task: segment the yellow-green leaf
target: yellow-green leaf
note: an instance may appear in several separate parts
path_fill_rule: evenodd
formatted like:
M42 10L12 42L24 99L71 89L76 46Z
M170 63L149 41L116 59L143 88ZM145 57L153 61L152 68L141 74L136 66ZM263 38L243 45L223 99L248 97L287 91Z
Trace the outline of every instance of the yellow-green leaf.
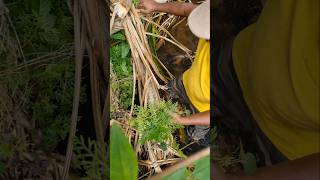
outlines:
M137 180L138 170L137 157L130 143L129 142L128 138L126 138L122 131L120 127L116 125L111 126L110 145L110 179L113 180Z

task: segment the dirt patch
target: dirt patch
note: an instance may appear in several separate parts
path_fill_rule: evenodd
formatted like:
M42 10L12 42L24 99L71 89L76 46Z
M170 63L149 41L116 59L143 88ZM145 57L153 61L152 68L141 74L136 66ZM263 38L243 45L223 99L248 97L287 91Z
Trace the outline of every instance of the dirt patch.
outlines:
M180 75L191 66L192 62L190 60L182 50L178 48L174 45L168 42L166 42L158 51L158 55L164 64L175 77L179 76ZM176 26L171 29L170 32L176 39L188 48L193 52L195 52L197 47L198 39L197 37L193 35L188 26L186 18Z

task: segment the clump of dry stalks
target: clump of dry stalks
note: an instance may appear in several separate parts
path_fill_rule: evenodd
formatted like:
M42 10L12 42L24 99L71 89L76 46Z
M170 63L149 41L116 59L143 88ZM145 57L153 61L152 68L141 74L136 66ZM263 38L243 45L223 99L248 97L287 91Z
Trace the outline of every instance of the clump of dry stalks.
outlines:
M179 42L168 32L167 28L171 27L178 19L176 16L157 13L152 16L147 17L139 13L138 11L130 1L122 0L112 0L110 8L112 13L111 15L110 30L111 35L116 32L123 29L127 40L130 46L132 57L134 87L133 94L135 94L135 82L137 82L137 88L140 105L145 107L149 104L158 102L161 100L159 90L164 88L163 84L165 84L174 77L172 75L168 70L152 53L149 45L147 36L153 36L158 38L157 49L162 45L164 41L170 42L178 47L186 53L190 57L191 51ZM154 172L158 173L162 172L161 166L163 165L175 163L183 158L177 151L170 146L174 141L172 136L167 142L168 146L167 150L162 150L156 142L147 142L143 145L139 145L138 142L139 136L135 130L127 124L127 120L131 117L134 104L134 99L132 99L131 113L130 111L122 120L115 122L121 124L126 134L131 141L139 157L139 165L147 168L148 173L140 177L141 178L154 173ZM157 28L158 34L145 31L151 25Z

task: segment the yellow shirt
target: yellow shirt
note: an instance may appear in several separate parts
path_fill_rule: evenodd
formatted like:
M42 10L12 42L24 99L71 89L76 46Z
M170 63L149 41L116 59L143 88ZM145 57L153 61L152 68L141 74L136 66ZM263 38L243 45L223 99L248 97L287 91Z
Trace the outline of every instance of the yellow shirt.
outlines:
M320 141L319 96L319 0L268 0L257 23L249 27L239 34L235 42L233 53L234 64L246 102L259 126L267 136L280 151L290 159L296 159L308 155L319 152Z
M195 107L198 111L202 112L210 110L210 42L203 39L199 39L198 45L195 58L191 68L184 72L183 77L183 82L187 95L191 102Z

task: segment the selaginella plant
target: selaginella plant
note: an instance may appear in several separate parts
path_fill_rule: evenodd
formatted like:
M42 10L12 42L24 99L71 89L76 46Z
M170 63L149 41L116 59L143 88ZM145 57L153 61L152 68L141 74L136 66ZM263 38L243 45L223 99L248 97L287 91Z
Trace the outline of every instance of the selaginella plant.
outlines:
M156 141L162 145L166 145L166 141L171 137L175 130L183 127L173 122L170 113L178 113L178 104L170 101L160 101L160 102L148 105L147 107L143 107L139 106L135 108L135 117L131 119L131 123L136 130L137 130L140 135L139 140L139 144L143 144L147 141Z

